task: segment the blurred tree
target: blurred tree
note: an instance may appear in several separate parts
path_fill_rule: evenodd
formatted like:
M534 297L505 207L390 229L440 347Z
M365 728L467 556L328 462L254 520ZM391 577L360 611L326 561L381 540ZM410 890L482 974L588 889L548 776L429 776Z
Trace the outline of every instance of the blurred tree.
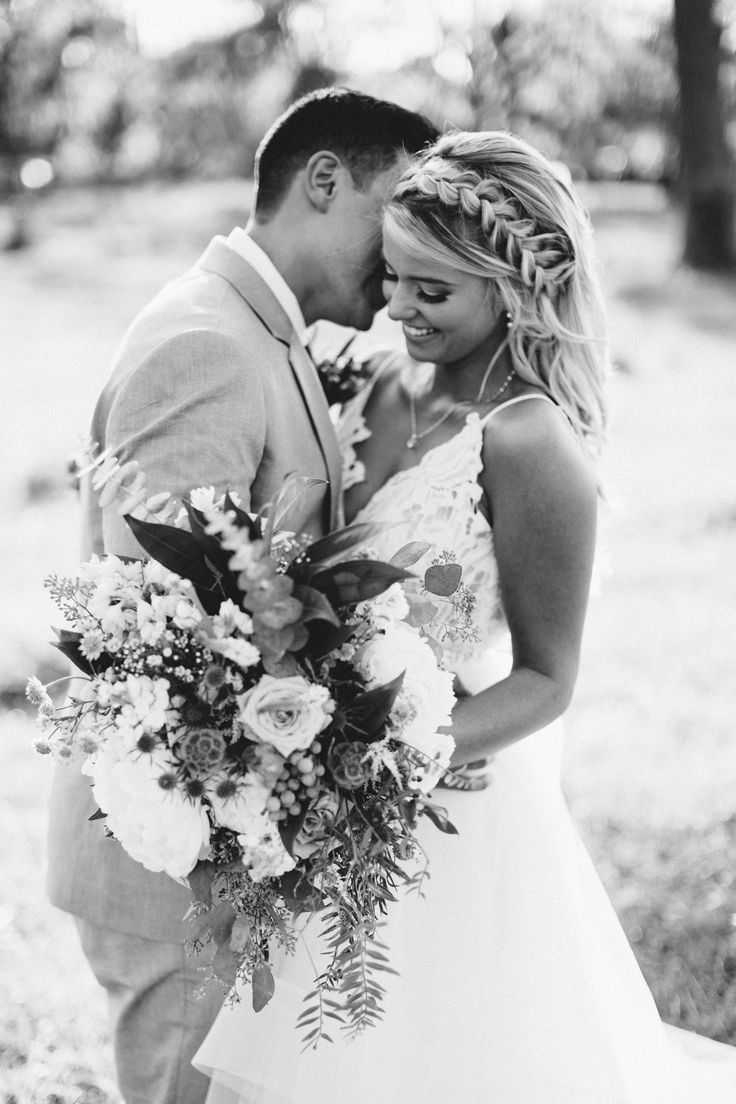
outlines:
M724 116L724 100L721 83L721 26L715 13L713 0L674 0L674 28L677 47L677 67L680 91L680 164L686 216L684 260L697 268L713 270L736 269L734 165L726 134Z
M124 22L98 0L0 0L0 195L18 191L23 163L31 157L46 158L62 175L105 176L125 130L124 88L141 61L127 38Z

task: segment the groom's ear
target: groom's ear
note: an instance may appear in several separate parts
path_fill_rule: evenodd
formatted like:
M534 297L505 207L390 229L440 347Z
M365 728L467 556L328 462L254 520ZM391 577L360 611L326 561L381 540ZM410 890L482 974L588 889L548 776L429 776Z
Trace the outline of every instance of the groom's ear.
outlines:
M305 168L304 183L305 192L310 203L314 208L322 213L326 213L329 209L338 190L339 177L344 170L343 163L337 155L329 151L318 151L310 156Z

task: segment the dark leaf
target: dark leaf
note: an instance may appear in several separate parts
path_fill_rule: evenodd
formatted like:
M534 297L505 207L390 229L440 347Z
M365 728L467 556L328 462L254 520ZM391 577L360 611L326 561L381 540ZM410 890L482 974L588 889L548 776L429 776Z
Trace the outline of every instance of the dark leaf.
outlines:
M462 567L454 562L445 564L435 565L428 568L424 576L424 587L428 592L444 597L448 597L456 591L462 579Z
M404 568L410 567L418 561L431 547L430 542L414 541L405 545L394 554L389 561L392 565Z
M279 834L285 848L293 858L293 848L296 837L303 826L307 811L306 802L297 816L290 816L283 820L279 821L278 826Z
M354 634L355 626L333 626L324 621L314 621L309 623L309 654L315 660L319 660L331 652L340 648Z
M253 972L252 979L252 1005L255 1012L259 1012L270 1002L275 990L275 985L273 975L269 966L264 963L256 967Z
M196 587L208 588L213 584L212 575L205 565L203 552L197 539L192 533L166 525L141 521L127 514L125 518L135 537L147 553L169 570L191 581Z
M346 711L349 725L365 736L369 737L374 736L378 733L388 717L404 679L404 672L385 686L374 688L366 692L354 701Z
M293 596L303 603L304 609L300 619L304 622L316 620L326 621L337 627L341 627L341 622L328 600L321 592L310 586L299 585L294 588Z
M426 815L435 826L441 831L448 834L458 834L457 830L449 820L446 810L440 807L429 804L425 804L423 808L423 815Z
M216 872L215 864L207 860L198 861L187 877L193 900L201 902L208 906L212 904L211 889Z
M225 496L224 501L224 507L227 513L234 513L236 523L239 528L244 528L248 531L250 539L254 541L261 538L262 534L260 522L255 518L250 515L240 507L236 505L228 492Z
M81 634L64 629L57 629L53 629L59 639L51 644L65 655L79 670L88 675L93 676L109 667L113 661L111 656L106 654L101 655L97 660L92 661L83 655L79 647L81 639Z
M346 553L368 542L370 538L382 531L380 527L373 524L365 523L347 527L330 534L313 542L305 551L305 555L313 565L318 565L321 569L339 562Z
M395 582L400 582L411 577L410 573L403 569L381 561L365 560L355 560L341 563L333 567L322 570L314 574L311 579L312 586L326 594L332 604L338 607L352 604L375 597L382 593Z

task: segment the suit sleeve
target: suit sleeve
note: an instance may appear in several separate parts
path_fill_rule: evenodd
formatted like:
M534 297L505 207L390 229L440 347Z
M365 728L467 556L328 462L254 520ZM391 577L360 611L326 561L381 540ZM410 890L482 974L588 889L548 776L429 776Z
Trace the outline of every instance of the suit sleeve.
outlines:
M249 365L233 339L213 331L199 330L178 334L155 349L126 380L111 405L107 424L106 443L121 462L137 460L146 477L146 490L149 495L168 490L178 501L194 487L213 485L219 495L227 490L238 492L246 509L265 444L265 403L258 367ZM121 555L140 556L140 548L114 504L103 512L104 550Z

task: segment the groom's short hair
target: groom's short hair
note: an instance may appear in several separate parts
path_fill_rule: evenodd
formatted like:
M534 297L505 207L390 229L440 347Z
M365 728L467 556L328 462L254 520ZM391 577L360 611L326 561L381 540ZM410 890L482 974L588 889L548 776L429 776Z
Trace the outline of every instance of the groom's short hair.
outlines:
M260 143L255 160L255 214L268 217L280 206L295 176L312 154L327 149L341 158L349 170L357 188L369 187L375 176L392 165L402 150L411 156L436 140L438 132L431 122L420 114L383 100L345 88L324 88L302 97L277 119Z

